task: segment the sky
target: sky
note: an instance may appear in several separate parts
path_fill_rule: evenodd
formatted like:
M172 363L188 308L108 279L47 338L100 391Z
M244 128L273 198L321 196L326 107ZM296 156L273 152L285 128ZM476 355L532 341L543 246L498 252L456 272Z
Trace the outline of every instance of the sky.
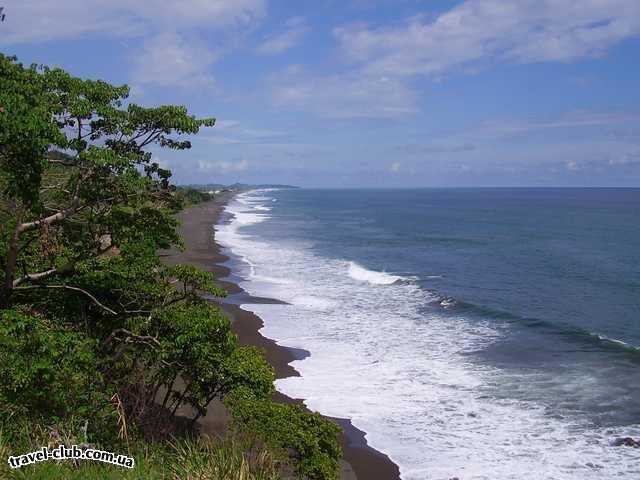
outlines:
M310 187L575 186L640 186L640 0L138 0L0 0L7 18L0 25L0 51L23 62L62 67L75 75L131 86L130 101L144 105L181 104L198 116L217 117L217 126L199 132L189 152L154 151L156 161L173 171L175 183L284 183Z

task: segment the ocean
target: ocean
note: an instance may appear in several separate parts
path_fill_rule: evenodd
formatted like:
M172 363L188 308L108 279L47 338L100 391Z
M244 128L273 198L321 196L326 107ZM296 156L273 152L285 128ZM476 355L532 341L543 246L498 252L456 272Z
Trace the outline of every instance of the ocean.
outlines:
M284 304L244 304L265 321L262 334L285 346L307 350L311 355L292 364L302 376L277 380L276 389L292 397L303 398L309 408L330 416L348 418L365 433L368 443L398 463L403 480L444 479L539 480L640 478L640 449L610 446L613 439L626 436L640 437L640 189L497 189L312 190L308 189L256 190L238 195L227 207L228 219L217 226L216 238L226 249L242 287L252 295L283 300Z

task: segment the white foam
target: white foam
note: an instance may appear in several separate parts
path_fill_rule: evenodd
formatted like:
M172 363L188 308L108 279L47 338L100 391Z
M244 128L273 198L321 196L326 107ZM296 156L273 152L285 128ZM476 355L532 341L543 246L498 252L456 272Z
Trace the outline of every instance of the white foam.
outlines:
M312 310L326 310L335 307L335 302L329 299L321 297L310 295L299 295L292 298L290 303L297 306Z
M636 350L640 351L640 347L628 343L621 340L608 337L604 335L596 334L592 334L602 341L613 343L629 349L632 350Z
M390 456L400 467L403 480L445 479L538 480L592 480L608 478L640 478L638 449L608 446L610 438L618 436L640 437L640 425L610 431L551 417L538 405L489 397L487 387L501 380L499 371L470 361L468 354L489 345L501 335L488 325L468 321L463 317L424 312L425 302L437 300L411 282L397 282L400 277L317 255L305 245L281 238L276 244L247 234L237 215L235 221L218 227L217 239L250 264L253 274L240 284L251 294L282 299L289 304L261 304L244 306L264 319L263 334L281 344L310 351L310 357L292 363L302 376L277 380L277 390L293 397L305 399L306 406L327 415L350 418L355 426L365 431L369 444ZM255 199L262 193L245 195L245 204L233 203L227 209L235 215L269 198Z
M369 270L354 262L348 262L348 275L355 280L362 282L367 282L373 285L390 285L403 279L403 277L389 274L390 273Z
M263 275L257 275L254 270L251 274L252 280L259 282L271 283L276 284L287 285L293 283L285 278L276 278Z

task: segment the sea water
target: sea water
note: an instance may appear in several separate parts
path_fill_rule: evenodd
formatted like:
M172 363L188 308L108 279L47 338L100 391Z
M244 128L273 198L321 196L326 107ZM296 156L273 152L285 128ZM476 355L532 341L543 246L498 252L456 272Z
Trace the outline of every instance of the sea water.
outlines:
M255 296L277 298L286 304L245 304L266 322L261 332L284 346L306 349L311 355L292 364L302 375L276 381L278 391L304 400L309 408L330 416L348 418L365 433L368 443L398 463L403 479L587 479L640 478L640 449L611 446L613 438L640 435L640 189L483 189L327 190L254 190L240 195L227 206L228 218L217 227L217 238L234 258L242 287Z

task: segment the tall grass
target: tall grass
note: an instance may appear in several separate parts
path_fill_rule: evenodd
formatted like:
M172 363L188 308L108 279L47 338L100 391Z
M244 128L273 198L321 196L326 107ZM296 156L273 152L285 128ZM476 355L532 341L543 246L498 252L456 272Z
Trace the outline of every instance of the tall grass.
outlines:
M202 437L195 441L183 440L172 444L173 456L171 471L175 478L183 480L276 480L282 478L280 474L283 466L274 454L260 447L248 440L235 437L222 441L207 437Z
M0 480L186 480L275 480L283 478L292 478L289 467L279 460L278 456L248 438L232 435L225 439L213 438L204 436L196 439L182 439L169 443L144 443L130 445L130 453L135 459L135 468L129 469L92 461L46 461L16 469L9 468L7 460L10 455L20 455L47 445L44 428L29 433L27 438L20 439L21 448L19 450L9 445L9 437L0 430ZM114 453L127 453L120 450Z

